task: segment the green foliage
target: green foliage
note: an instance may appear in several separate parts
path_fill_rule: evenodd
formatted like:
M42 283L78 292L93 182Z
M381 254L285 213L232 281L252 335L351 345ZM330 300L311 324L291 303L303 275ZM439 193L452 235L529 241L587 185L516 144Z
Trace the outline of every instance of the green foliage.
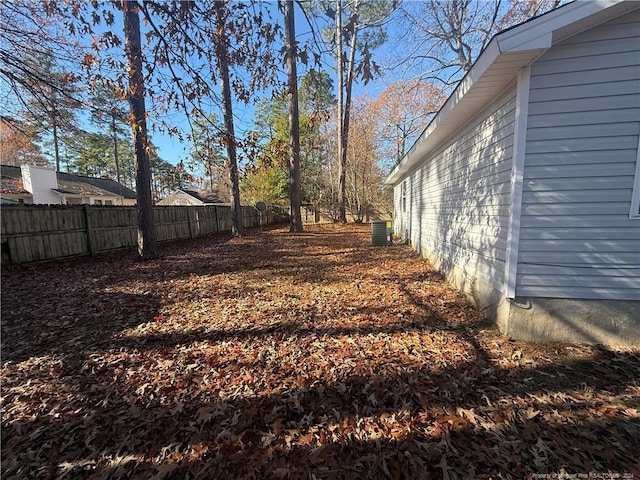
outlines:
M196 115L192 120L191 147L189 151L190 157L187 162L187 166L194 171L195 175L201 178L207 189L212 192L219 188L224 174L226 156L220 144L220 137L222 129L218 116L213 112L205 116L201 115Z
M256 108L256 115L254 124L256 128L255 132L257 139L263 143L261 151L254 165L248 167L242 180L240 186L244 202L254 204L258 201L262 201L270 205L287 205L289 196L288 149L288 141L289 137L286 102L283 98L259 99Z
M31 123L38 125L38 132L43 140L43 146L48 148L48 152L59 171L61 158L60 153L61 147L70 145L78 130L78 115L82 104L79 99L82 94L78 81L78 77L63 68L55 62L56 58L51 52L38 52L35 56L26 60L28 67L36 76L32 81L28 90L28 96L23 97L25 103L22 115Z
M113 136L109 133L79 131L74 141L66 151L69 162L69 170L78 174L97 177L104 176L117 181L117 171L115 161ZM135 188L135 170L133 150L133 146L129 137L117 138L117 156L119 160L120 182L130 188Z
M326 116L336 104L336 98L333 89L333 82L329 74L325 71L320 71L310 70L301 78L299 89L300 110L305 114L310 116L319 115Z
M289 198L289 176L288 169L280 163L270 161L268 157L264 157L262 160L257 162L256 166L248 170L240 182L240 186L243 197L245 203L253 204L262 201L269 205L273 205L284 206L288 204Z
M92 89L91 95L89 101L90 117L91 123L101 129L109 129L115 132L118 136L131 134L127 119L129 106L116 92L113 87L106 84L101 84Z
M255 110L254 125L257 138L261 141L270 141L276 138L284 139L283 135L288 136L286 128L287 114L286 99L282 97L274 97L270 98L262 98L257 101Z
M152 191L154 203L177 189L192 189L197 188L197 178L190 173L185 165L182 161L174 165L159 157L155 148L151 148L149 158L150 158L152 179Z
M79 141L76 146L77 150L76 156L72 163L72 167L75 172L82 175L98 177L104 175L108 175L112 169L113 165L111 159L110 151L112 151L112 139L107 135L94 132L82 132L78 137Z
M345 26L348 33L347 36L352 33L357 26L359 31L358 36L357 48L363 52L367 49L373 49L378 47L387 41L387 34L384 28L384 21L390 16L394 9L393 1L385 0L367 0L365 1L354 1L352 7L345 12L350 16Z
M254 124L256 136L263 146L257 162L247 172L243 181L243 193L245 200L249 201L253 199L280 204L286 203L286 197L288 190L288 148L289 136L287 111L285 98L260 99L257 104ZM332 80L327 72L309 71L300 80L300 134L301 156L300 164L301 174L301 198L303 203L313 203L323 196L326 182L323 176L323 166L328 160L328 153L321 131L322 125L328 120L335 103Z

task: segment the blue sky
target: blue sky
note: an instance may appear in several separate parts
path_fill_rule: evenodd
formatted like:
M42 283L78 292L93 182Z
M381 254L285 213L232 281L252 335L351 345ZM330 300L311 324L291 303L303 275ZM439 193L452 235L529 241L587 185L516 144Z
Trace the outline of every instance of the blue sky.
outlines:
M178 138L157 132L151 132L152 140L157 147L161 158L173 164L188 158L190 143L186 142L182 143ZM234 102L234 112L236 133L239 137L245 132L253 128L254 105L240 102ZM385 77L376 79L364 86L361 82L354 83L353 92L354 97L366 93L375 98L387 85L396 79ZM296 3L295 11L296 33L298 42L303 43L311 38L309 26L307 20ZM186 117L181 113L176 113L172 119L174 124L185 131L189 128ZM373 54L376 61L391 54L388 45L384 45ZM334 81L334 86L338 83L332 63L325 63L325 69L331 75ZM282 19L273 2L273 17L281 23ZM304 65L298 64L298 76L302 77L307 70ZM281 71L284 79L285 68L283 59ZM269 97L269 92L264 92L258 96ZM219 87L215 86L216 91L219 92ZM328 62L333 62L329 58Z
M175 111L168 113L159 113L148 99L147 108L150 114L149 130L153 142L158 148L160 157L173 164L189 158L190 142L181 142L178 137L172 137L157 130L158 120L163 120L171 126L178 127L185 136L188 132L189 124L183 111ZM372 52L374 60L383 67L407 54L407 45L402 43L401 39L407 27L397 20L387 24L386 29L389 39L386 43ZM354 99L365 93L374 99L385 87L399 79L410 79L416 72L407 71L403 72L388 70L366 85L355 81L353 88ZM253 127L254 105L236 102L234 107L236 134L240 136ZM307 19L296 2L295 6L297 38L300 43L308 41L311 37ZM116 9L114 13L115 23L109 27L97 25L94 32L99 35L109 30L122 39L122 14ZM282 23L282 14L278 11L276 2L264 2L265 6L270 9L274 20ZM334 87L337 82L333 68L334 62L330 55L324 55L325 69L334 79ZM119 45L112 52L116 57L123 58L123 46ZM298 64L299 77L303 76L307 69L304 65ZM81 127L91 130L97 129L87 121ZM283 80L285 75L284 61L279 69ZM81 43L88 44L87 36L77 38ZM268 97L270 92L257 93L257 97ZM405 0L405 5L415 6L420 4ZM114 9L112 4L104 3L106 9ZM213 84L212 89L219 93L219 87ZM212 111L220 117L220 113L214 110ZM146 27L143 24L143 34ZM315 19L317 23L322 19ZM317 30L321 27L316 25Z
M189 123L183 111L165 112L161 114L148 97L147 108L150 116L148 124L151 139L157 147L161 158L173 164L189 158L190 143L186 141L182 142L179 138L159 131L158 124L162 121L179 128L185 136L189 131ZM123 40L123 15L113 4L103 3L104 9L113 13L114 24L109 26L101 23L94 25L92 35L82 34L70 35L67 27L62 20L50 28L52 37L61 36L85 46L85 50L77 55L81 56L87 53L96 54L90 47L91 35L98 40L108 31ZM239 137L253 127L254 105L235 102L234 111L236 132ZM384 87L396 79L388 76L374 80L367 85L355 82L353 88L354 98L365 92L374 97L382 91ZM301 45L311 39L310 30L306 17L296 2L295 6L297 39ZM124 46L122 44L101 51L105 59L109 57L121 60L124 55ZM374 59L379 63L384 63L385 58L393 55L389 43L374 51ZM95 131L99 128L89 122L89 113L86 111L79 114L80 128L90 131ZM2 83L3 97L2 108L7 112L19 105L6 95L6 84ZM334 89L336 84L336 76L333 69L334 61L331 55L323 55L324 69L334 78ZM274 20L282 24L282 14L278 10L276 2L265 2L264 5L270 10ZM73 56L66 59L70 71L77 71L79 57ZM103 75L114 79L122 74L122 67L112 67L118 69L112 72L102 71ZM309 68L298 63L298 74L301 78ZM46 156L53 158L51 148L45 144L44 148ZM283 80L285 79L284 59L279 70ZM257 97L270 97L270 92L257 93ZM149 27L142 24L143 42L145 30ZM213 84L212 88L217 94L220 88ZM313 16L312 21L319 22L324 21ZM88 9L84 13L86 17L90 17ZM316 29L320 29L322 25L315 25ZM395 33L390 29L390 37ZM221 114L215 111L221 119Z

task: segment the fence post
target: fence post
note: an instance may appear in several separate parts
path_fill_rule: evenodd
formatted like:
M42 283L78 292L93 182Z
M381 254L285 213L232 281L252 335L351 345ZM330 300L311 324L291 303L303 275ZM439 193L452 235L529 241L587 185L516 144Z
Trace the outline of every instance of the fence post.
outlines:
M187 217L188 229L189 233L189 237L193 240L194 236L192 228L192 224L191 213L190 211L192 207L190 206L186 206Z
M215 218L216 228L216 233L219 233L220 231L219 227L218 214L217 206L213 205Z
M96 251L95 246L95 240L91 224L89 207L91 206L84 203L83 208L87 241L88 252L90 255L94 255Z

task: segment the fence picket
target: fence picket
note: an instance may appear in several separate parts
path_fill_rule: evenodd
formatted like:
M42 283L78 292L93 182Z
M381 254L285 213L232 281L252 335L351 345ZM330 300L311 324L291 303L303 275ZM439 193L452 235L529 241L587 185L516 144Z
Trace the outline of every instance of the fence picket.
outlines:
M74 256L89 255L137 246L137 207L133 206L45 205L2 205L1 226L2 262L6 264L18 264ZM166 241L196 237L231 230L231 207L216 205L200 206L166 206L154 207L154 219L157 241ZM259 226L259 213L252 207L242 207L242 222L245 227ZM275 223L283 218L266 211L263 219L264 224Z

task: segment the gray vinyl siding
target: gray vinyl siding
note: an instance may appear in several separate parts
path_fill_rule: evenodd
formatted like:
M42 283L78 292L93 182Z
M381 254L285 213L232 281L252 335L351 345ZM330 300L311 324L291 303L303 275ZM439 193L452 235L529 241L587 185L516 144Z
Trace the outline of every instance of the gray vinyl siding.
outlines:
M511 181L515 108L515 81L510 86L465 126L461 127L456 135L432 153L405 179L409 190L406 217L411 220L409 225L411 244L419 251L437 255L442 270L446 272L455 265L466 271L468 281L480 280L502 290L504 281ZM401 205L400 193L402 181L395 186L395 205Z
M640 299L640 220L629 218L640 128L640 31L639 10L594 28L554 46L531 66L531 76L516 292L519 296L633 300Z

